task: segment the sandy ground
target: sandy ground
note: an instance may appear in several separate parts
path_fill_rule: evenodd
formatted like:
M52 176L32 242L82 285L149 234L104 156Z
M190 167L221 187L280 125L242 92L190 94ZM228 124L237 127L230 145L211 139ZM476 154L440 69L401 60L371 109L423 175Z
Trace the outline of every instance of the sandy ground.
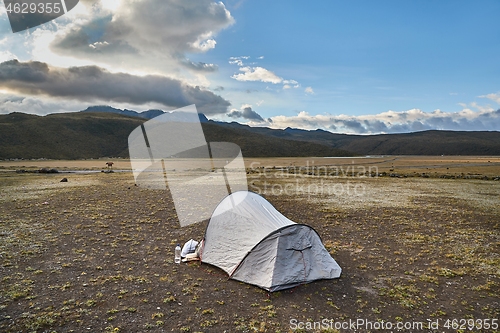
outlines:
M203 237L206 221L181 228L169 192L135 186L132 172L73 174L55 174L17 173L10 171L28 163L3 162L0 179L0 332L348 332L353 330L324 325L313 327L315 322L341 323L356 320L398 323L421 323L426 326L404 329L399 332L458 332L452 326L453 321L466 332L499 332L479 325L499 318L500 270L500 181L475 179L404 178L286 174L272 167L282 163L298 163L297 159L260 159L269 169L248 174L249 189L261 194L286 216L294 221L311 225L318 231L327 249L343 269L341 279L318 281L289 290L270 294L258 288L227 279L227 275L215 267L197 263L175 265L172 260L174 244ZM497 163L499 158L405 158L379 161L388 168L415 166L421 168L437 165L446 173L444 165L463 165L457 172L468 174ZM101 161L42 161L32 167L102 168ZM361 159L337 159L329 165L362 165ZM379 332L361 325L356 332ZM126 168L126 161L118 161L116 166ZM438 329L431 328L429 323L438 323ZM61 177L67 177L69 182L60 182Z
M276 167L314 167L326 166L342 168L345 170L349 167L358 170L361 166L367 170L376 170L383 172L418 173L426 172L431 173L438 173L461 174L465 169L469 173L491 176L500 176L500 157L496 156L375 156L371 157L343 158L244 158L245 167L255 169L263 167L269 168ZM61 170L97 170L106 169L106 162L110 161L114 162L113 169L124 170L131 170L131 165L129 159L97 159L91 160L66 161L62 160L32 160L0 161L0 167L8 170L36 168L57 168Z

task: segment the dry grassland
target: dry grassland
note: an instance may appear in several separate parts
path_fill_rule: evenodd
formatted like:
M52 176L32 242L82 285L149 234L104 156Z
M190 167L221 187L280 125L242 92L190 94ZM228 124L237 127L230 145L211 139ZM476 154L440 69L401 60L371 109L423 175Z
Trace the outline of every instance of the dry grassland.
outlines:
M314 166L321 166L327 160L330 167L378 165L379 171L388 173L437 172L437 177L369 177L329 174L312 169L281 169L276 167L311 166L313 160L299 159L248 160L247 165L258 162L248 174L249 189L260 193L288 218L315 227L326 247L343 269L341 279L315 282L292 289L270 294L256 287L230 280L216 267L195 263L177 265L173 263L173 250L176 243L203 237L206 221L183 228L179 226L173 204L167 192L134 186L132 172L47 174L15 173L13 169L49 167L76 169L102 169L106 161L24 161L0 163L4 170L0 172L0 332L339 332L333 328L297 329L290 322L314 323L332 319L337 322L361 319L374 322L421 322L425 324L437 321L442 325L453 319L477 320L500 318L500 181L491 180L500 173L500 158L450 157L383 157L375 159L315 159ZM441 179L439 174L486 174L490 179ZM129 161L118 161L113 168L130 169ZM495 332L479 328L475 323L468 332ZM457 332L440 326L439 332ZM62 177L69 178L67 183L59 182Z

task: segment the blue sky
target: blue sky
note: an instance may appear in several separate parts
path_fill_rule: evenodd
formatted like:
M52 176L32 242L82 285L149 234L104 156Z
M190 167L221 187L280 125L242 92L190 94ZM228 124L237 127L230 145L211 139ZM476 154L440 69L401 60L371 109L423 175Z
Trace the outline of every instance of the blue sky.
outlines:
M25 32L12 34L5 13L0 15L0 62L18 58L18 63L5 63L0 68L0 113L19 111L42 114L50 112L77 111L89 105L102 104L138 110L154 107L171 110L192 102L211 119L245 122L254 126L316 128L345 133L387 133L434 129L465 130L500 130L500 63L498 59L500 48L499 1L319 1L314 3L282 1L228 1L221 3L206 0L180 1L141 0L134 6L127 1L111 0L93 2L84 0L65 16ZM35 70L30 61L40 61L51 68L38 92L33 93L33 83L28 84L17 76L2 77L1 70L8 73ZM99 84L90 84L88 71L67 71L70 66L94 66L103 78ZM145 98L135 98L136 92L124 93L136 86L152 88L146 91L138 90ZM116 81L120 89L105 89ZM65 85L55 81L57 77L65 77ZM100 85L100 91L92 92L90 87ZM118 30L128 32L119 36Z
M315 93L314 98L299 97L299 106L315 112L338 112L359 114L418 108L428 111L439 109L446 111L456 111L458 103L479 102L477 96L499 90L500 77L498 56L500 49L500 30L496 20L500 12L500 2L475 2L443 1L439 2L423 1L381 1L349 2L325 1L318 5L305 2L296 2L292 7L288 1L274 1L267 3L259 1L246 1L239 8L231 11L238 23L220 34L218 45L210 54L214 59L229 54L234 56L250 55L252 60L280 76L295 79L303 86L311 86ZM279 111L290 114L295 110L286 106ZM263 89L259 83L254 89ZM264 59L256 60L262 54Z

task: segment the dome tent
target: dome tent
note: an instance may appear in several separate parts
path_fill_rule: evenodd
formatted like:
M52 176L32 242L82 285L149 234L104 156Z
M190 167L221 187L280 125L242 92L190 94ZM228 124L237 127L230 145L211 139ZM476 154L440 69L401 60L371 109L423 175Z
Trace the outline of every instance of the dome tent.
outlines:
M288 219L276 210L270 203L261 196L255 193L246 191L240 191L231 194L221 201L213 213L206 230L203 247L200 256L202 262L217 266L229 274L230 278L257 286L270 291L275 291L293 287L302 284L321 279L331 279L340 277L341 269L322 244L320 237L314 229L306 225L296 223Z

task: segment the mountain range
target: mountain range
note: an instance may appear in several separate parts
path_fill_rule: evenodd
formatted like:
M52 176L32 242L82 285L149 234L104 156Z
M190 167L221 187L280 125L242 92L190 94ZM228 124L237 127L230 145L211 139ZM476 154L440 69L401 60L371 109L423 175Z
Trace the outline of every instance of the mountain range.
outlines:
M272 129L264 127L253 127L235 122L228 123L209 120L202 114L198 114L207 142L223 141L236 143L241 147L243 156L254 157L346 156L363 155L500 155L500 131L442 131L436 130L399 134L359 135L337 134L321 130L283 129ZM7 115L0 115L0 159L24 158L77 159L107 157L128 157L128 136L131 131L146 121L164 113L162 110L149 110L141 112L117 109L110 106L93 106L79 112L51 114L44 116L39 116L15 112Z

